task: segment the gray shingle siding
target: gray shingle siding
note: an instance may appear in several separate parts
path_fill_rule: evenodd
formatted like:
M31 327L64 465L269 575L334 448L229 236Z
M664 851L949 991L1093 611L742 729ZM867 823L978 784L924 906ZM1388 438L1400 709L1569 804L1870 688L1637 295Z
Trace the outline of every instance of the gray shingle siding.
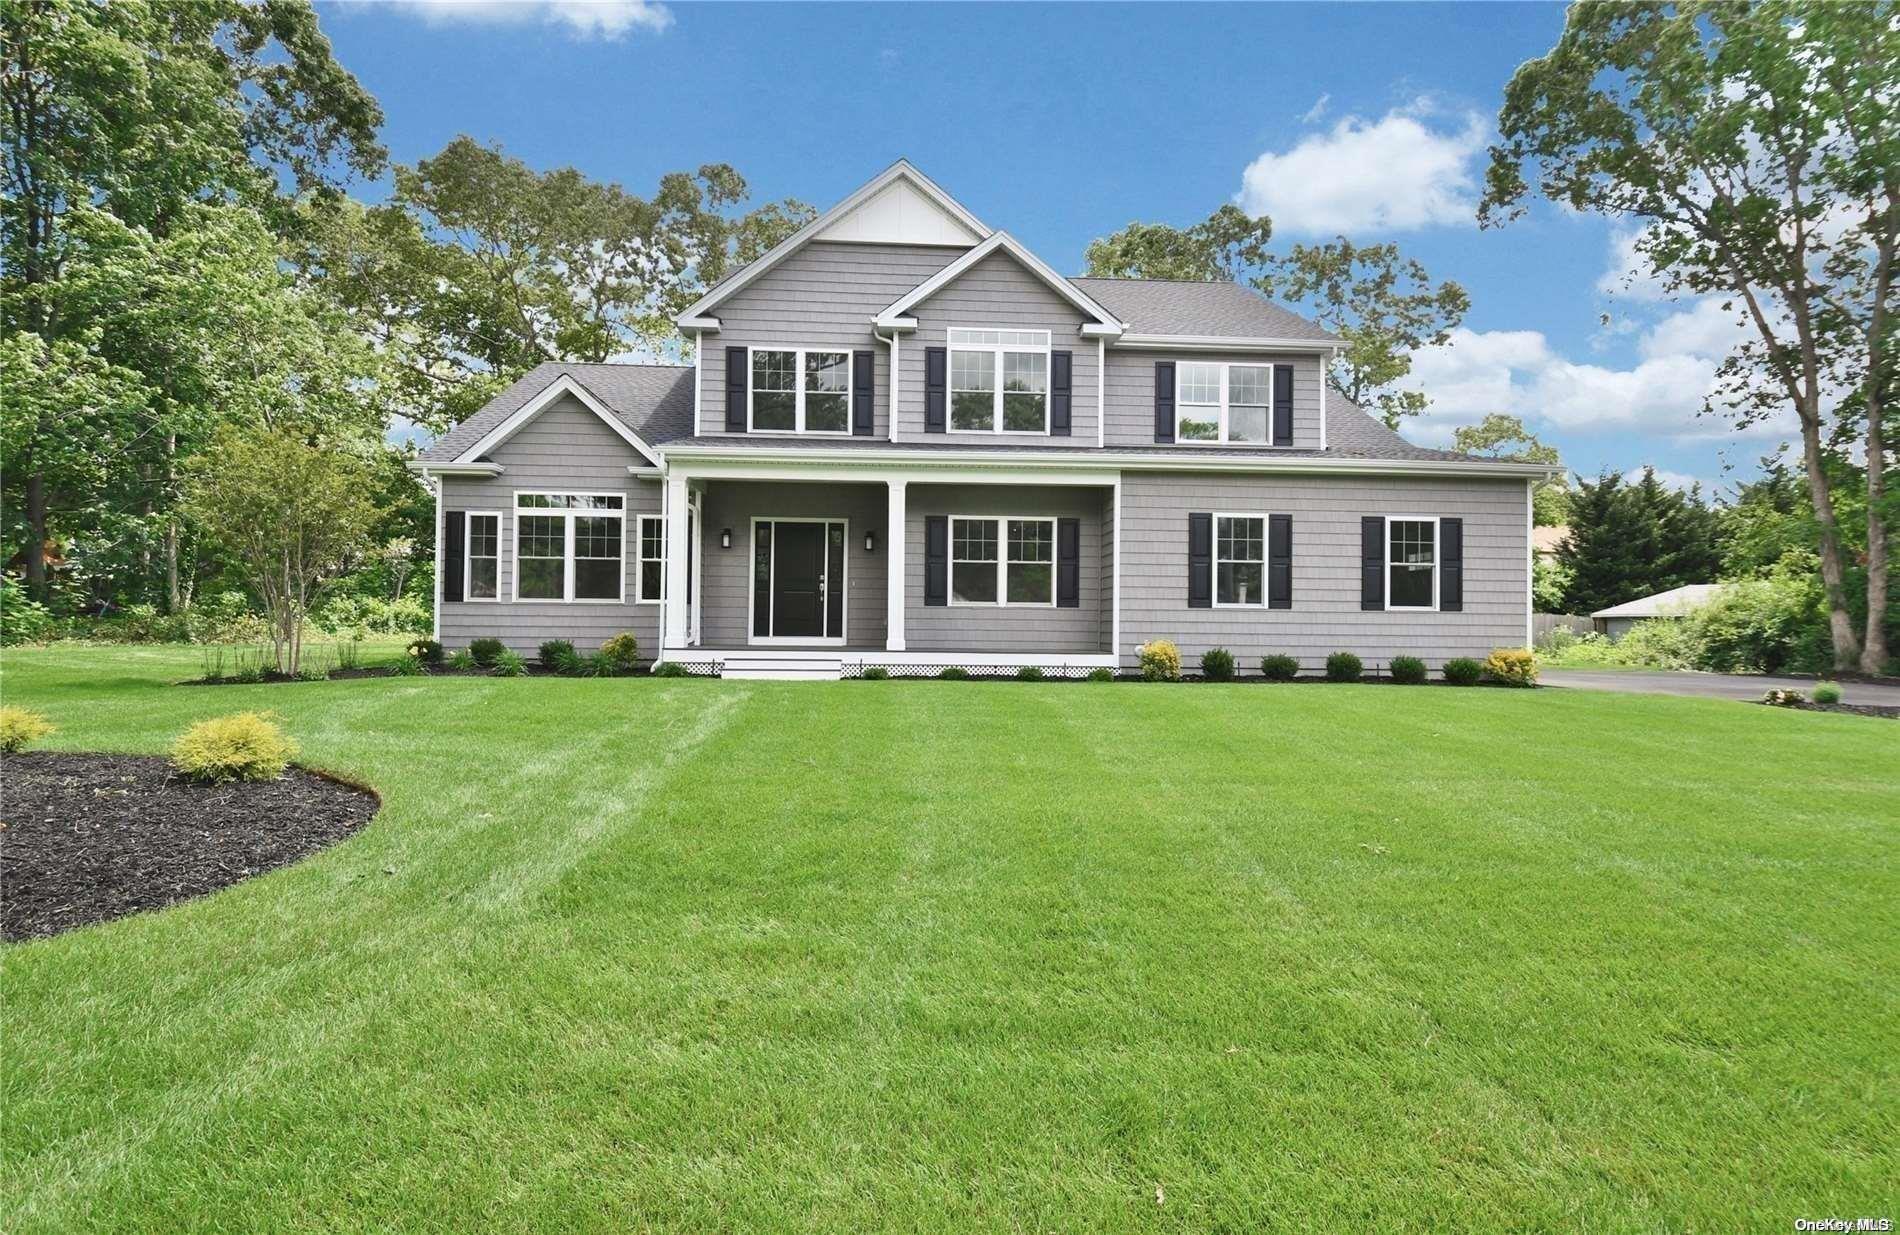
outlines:
M445 477L441 479L443 511L492 511L500 513L500 600L493 602L443 602L438 636L450 649L462 647L476 637L497 637L519 652L531 655L542 640L565 637L586 651L621 631L632 630L638 638L642 661L649 660L658 647L659 604L635 604L638 543L637 515L660 513L663 495L659 481L629 476L627 466L639 462L639 455L587 409L569 398L550 407L490 453L506 470L493 478ZM515 493L521 490L625 493L625 603L514 601L515 555Z
M705 558L702 571L701 647L738 649L747 646L754 518L847 519L845 647L882 650L886 642L887 583L886 562L888 500L886 486L795 483L710 481L703 500ZM863 548L866 530L876 531L878 550L869 553ZM730 528L734 546L729 550L719 548L720 534Z
M1172 638L1191 667L1208 647L1225 646L1248 671L1267 653L1288 653L1313 666L1333 651L1347 650L1380 664L1401 653L1420 656L1436 667L1453 656L1483 656L1496 647L1522 647L1526 637L1529 532L1524 480L1421 477L1254 477L1125 472L1122 484L1122 665L1134 666L1136 646L1152 638ZM1292 609L1187 608L1186 518L1190 511L1292 515ZM1456 613L1362 611L1360 607L1360 517L1402 514L1460 517L1464 520L1464 611Z

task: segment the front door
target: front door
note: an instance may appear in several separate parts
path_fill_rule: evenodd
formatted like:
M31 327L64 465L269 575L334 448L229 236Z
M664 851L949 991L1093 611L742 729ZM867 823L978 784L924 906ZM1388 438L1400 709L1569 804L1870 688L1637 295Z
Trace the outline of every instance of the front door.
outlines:
M825 634L825 525L821 523L781 522L775 525L772 605L773 609L773 636L779 638L822 638Z

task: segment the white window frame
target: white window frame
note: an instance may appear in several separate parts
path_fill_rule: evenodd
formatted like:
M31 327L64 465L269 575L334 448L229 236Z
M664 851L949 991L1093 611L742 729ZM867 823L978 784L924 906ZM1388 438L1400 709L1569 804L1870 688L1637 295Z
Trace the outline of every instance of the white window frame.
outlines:
M1215 512L1212 516L1213 521L1212 532L1210 592L1213 607L1253 610L1267 608L1267 596L1270 586L1270 573L1272 557L1272 519L1270 513L1256 512ZM1245 561L1249 559L1223 559L1220 554L1219 522L1223 519L1257 519L1262 523L1261 534L1262 555L1261 562L1261 585L1258 600L1245 602L1223 602L1219 600L1219 567L1223 561Z
M653 514L639 514L636 519L636 540L634 556L635 572L635 604L659 604L664 598L666 574L665 567L665 554L667 546L665 531L665 516ZM650 561L658 561L661 567L659 592L648 596L644 586L645 565ZM646 558L645 553L646 529L649 522L659 527L661 553L658 558Z
M1439 516L1407 514L1385 516L1383 550L1384 567L1383 586L1386 611L1415 612L1434 612L1439 610L1442 560L1442 540ZM1392 571L1394 565L1408 565L1392 561L1391 525L1396 522L1428 523L1432 525L1432 561L1430 566L1432 586L1432 599L1428 606L1393 604Z
M1177 360L1175 391L1175 440L1177 444L1193 446L1240 446L1252 448L1273 446L1273 400L1277 369L1294 367L1290 364L1265 361L1215 361L1195 359ZM1237 367L1266 369L1267 373L1266 433L1263 441L1230 441L1229 436L1229 411L1231 404L1230 370ZM1219 367L1219 404L1186 403L1180 395L1184 387L1181 371L1192 364ZM1214 439L1196 439L1184 437L1181 425L1186 409L1190 408L1217 409L1218 436Z
M630 495L626 492L538 489L514 491L513 549L514 563L511 599L518 603L600 605L626 603L627 518ZM619 551L616 595L611 598L579 598L575 597L575 521L576 517L607 517L620 519ZM523 516L563 518L563 596L559 598L521 597L520 592L522 574L520 545ZM535 496L558 497L618 498L622 504L618 510L595 509L522 507L522 498Z
M1047 437L1050 433L1053 376L1051 356L1053 331L1041 329L991 327L950 327L946 333L946 430L955 433L981 433L995 436ZM954 382L956 352L987 353L991 355L995 380L993 395L991 427L987 429L957 428L954 421L955 389ZM1040 355L1043 360L1044 388L1042 392L1043 420L1041 428L1036 430L1004 429L1006 354ZM967 341L969 335L992 333L1000 335L996 343ZM1006 343L1000 340L1003 335L1030 336L1039 341ZM958 342L958 335L965 336L966 341Z
M463 569L463 600L468 603L498 603L503 599L500 576L503 552L502 521L502 512L498 510L465 510ZM469 594L472 586L472 565L476 558L472 551L474 541L473 532L473 521L479 518L491 518L495 520L495 547L494 560L496 565L495 594L487 597L477 597Z
M946 603L953 607L987 608L996 607L1035 608L1054 608L1056 604L1059 547L1057 516L1009 514L1001 515L980 514L968 515L950 515L946 587ZM1008 566L1013 563L1009 555L1008 522L1038 522L1048 526L1051 551L1049 598L1045 601L1009 601L1008 596ZM997 576L996 601L961 601L956 598L955 569L959 559L955 558L956 527L957 522L984 522L996 524L998 557L994 564ZM1043 563L1023 560L1013 564L1038 565ZM961 559L967 564L981 564L977 559Z
M746 382L747 400L747 432L760 435L802 435L846 437L851 435L855 404L855 358L852 347L836 345L762 345L748 345ZM759 351L788 352L794 354L795 400L795 419L793 429L763 429L753 427L753 413L756 391L753 385L755 372L754 355ZM806 424L806 390L804 380L804 363L806 355L813 353L844 355L847 381L845 393L845 427L840 430L807 429Z
M826 516L753 516L750 521L750 539L747 545L745 585L747 596L746 641L749 646L845 646L849 641L850 601L851 524L850 519ZM775 527L790 523L816 524L823 527L828 538L831 525L841 525L844 545L841 591L840 636L755 635L756 591L754 575L760 524L772 524L774 530L767 587L768 611L768 629L776 631L776 561L779 543ZM828 542L824 594L824 624L828 629L830 613Z

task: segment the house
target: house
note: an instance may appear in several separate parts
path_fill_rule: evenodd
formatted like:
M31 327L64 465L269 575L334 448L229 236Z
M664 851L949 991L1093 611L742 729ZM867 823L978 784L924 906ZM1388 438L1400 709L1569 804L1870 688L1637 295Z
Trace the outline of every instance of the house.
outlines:
M439 440L415 463L438 504L437 635L450 647L491 635L526 653L551 637L591 646L624 629L637 633L643 656L736 676L849 676L872 664L915 675L954 665L992 672L1033 664L1057 675L1133 667L1144 640L1174 639L1191 668L1206 648L1226 646L1243 666L1285 652L1310 665L1348 649L1375 666L1401 653L1440 662L1529 642L1531 485L1552 469L1414 447L1349 402L1324 378L1339 339L1236 284L1064 277L901 160L766 254L720 282L677 318L694 356L691 366L543 363Z
M1614 641L1620 639L1636 622L1660 618L1680 618L1709 602L1721 588L1719 584L1692 584L1671 589L1619 605L1599 610L1591 614L1594 630Z
M1534 527L1532 533L1533 554L1536 559L1548 563L1554 562L1563 544L1568 540L1570 531L1568 525Z

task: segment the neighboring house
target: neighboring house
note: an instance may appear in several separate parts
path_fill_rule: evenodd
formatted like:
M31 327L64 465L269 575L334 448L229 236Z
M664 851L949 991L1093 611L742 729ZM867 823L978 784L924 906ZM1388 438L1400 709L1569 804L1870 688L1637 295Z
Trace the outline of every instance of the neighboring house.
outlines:
M1620 639L1636 622L1659 618L1679 618L1708 603L1721 588L1716 584L1693 584L1679 587L1594 612L1591 616L1595 631L1614 641Z
M1535 557L1548 563L1554 561L1561 547L1569 538L1570 528L1566 525L1533 527L1532 544Z
M588 645L630 628L646 657L739 674L837 676L870 664L918 674L954 665L993 670L1031 664L1069 675L1134 666L1141 642L1174 639L1191 669L1206 648L1226 646L1245 668L1267 653L1290 653L1312 666L1335 650L1354 650L1375 667L1401 653L1442 661L1528 643L1531 485L1553 469L1413 447L1347 401L1324 378L1338 339L1237 284L1061 277L1007 233L991 229L907 163L901 161L756 261L719 282L677 320L694 346L692 367L543 363L433 445L415 465L438 495L438 637L451 646L490 634L525 652L551 637Z

